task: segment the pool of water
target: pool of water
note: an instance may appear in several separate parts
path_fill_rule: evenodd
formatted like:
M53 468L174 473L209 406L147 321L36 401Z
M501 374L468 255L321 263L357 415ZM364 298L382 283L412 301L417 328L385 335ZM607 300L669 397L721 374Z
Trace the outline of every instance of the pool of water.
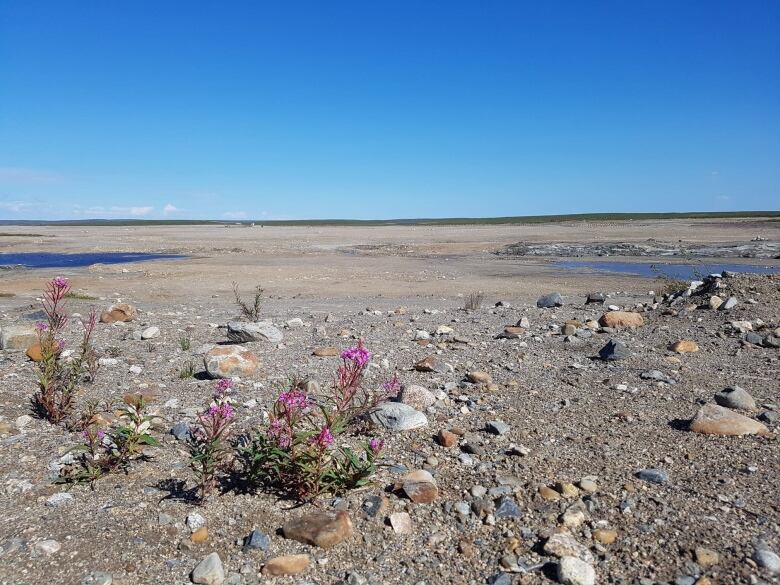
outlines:
M726 271L756 273L780 273L780 266L749 264L710 263L692 264L654 263L597 261L556 261L552 266L568 270L581 269L589 269L604 272L627 274L649 277L663 276L683 280L694 280L710 274Z
M145 261L146 260L186 258L185 256L173 254L147 253L104 252L102 253L76 253L72 254L60 253L0 253L0 267L51 268L73 268L90 266L97 263L112 264Z

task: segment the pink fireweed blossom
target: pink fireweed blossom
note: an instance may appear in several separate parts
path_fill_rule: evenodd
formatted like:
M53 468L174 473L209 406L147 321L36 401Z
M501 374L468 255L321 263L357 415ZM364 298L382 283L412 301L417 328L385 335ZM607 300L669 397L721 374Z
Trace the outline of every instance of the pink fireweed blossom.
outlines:
M377 438L372 438L369 442L369 447L373 454L376 455L380 453L384 446L384 440Z
M67 278L61 276L53 279L51 283L54 287L60 289L69 288L69 282Z
M347 362L348 360L353 362L360 367L364 366L371 360L372 354L363 345L361 340L358 345L359 346L348 348L340 353L340 357Z
M290 429L283 425L281 420L276 418L271 420L267 432L268 436L272 438L281 448L288 448L291 444Z
M48 323L42 322L37 322L36 321L35 326L36 331L41 332L43 332L48 331L49 327Z
M235 414L233 407L227 402L224 402L220 404L212 404L208 409L206 413L209 416L213 418L221 418L227 420L231 419Z
M328 426L323 426L319 434L316 436L310 438L309 441L311 444L324 449L332 444L334 440L334 438Z
M312 402L305 392L297 389L293 389L286 392L281 393L278 398L278 402L284 405L291 410L304 410L308 408L312 405Z
M393 374L392 378L384 383L383 383L382 387L388 397L397 397L400 391L401 387L400 381L397 374Z

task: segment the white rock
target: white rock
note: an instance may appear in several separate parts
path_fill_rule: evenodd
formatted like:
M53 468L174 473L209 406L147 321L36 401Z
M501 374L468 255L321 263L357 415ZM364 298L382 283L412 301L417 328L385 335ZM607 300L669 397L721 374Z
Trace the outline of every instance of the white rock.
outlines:
M146 340L156 338L160 336L160 332L159 328L155 326L152 326L145 329L141 332L141 339Z
M193 583L201 585L222 585L225 579L224 571L220 557L215 551L204 558L192 571L191 576Z
M59 507L67 504L73 501L75 497L71 494L66 492L61 492L51 495L46 501L46 505L52 507Z
M203 516L196 512L192 512L187 516L186 521L187 525L193 533L194 532L206 525L206 520Z
M40 554L47 555L55 554L57 552L61 549L61 545L58 541L51 539L39 541L33 547L36 552Z
M595 571L592 566L576 557L566 556L560 559L558 567L558 581L564 585L595 585L596 576Z

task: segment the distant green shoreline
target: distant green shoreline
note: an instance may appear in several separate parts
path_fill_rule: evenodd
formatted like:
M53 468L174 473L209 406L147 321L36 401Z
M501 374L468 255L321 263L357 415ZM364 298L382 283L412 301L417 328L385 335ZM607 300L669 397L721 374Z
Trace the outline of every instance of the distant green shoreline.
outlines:
M578 214L468 218L428 218L373 220L333 219L303 220L187 220L107 219L61 220L50 221L38 220L0 220L0 225L35 226L156 226L176 225L275 226L426 226L473 225L531 224L563 222L570 221L620 221L666 219L688 219L761 218L777 221L780 217L780 211L735 211L733 212L681 212L659 213L588 213Z

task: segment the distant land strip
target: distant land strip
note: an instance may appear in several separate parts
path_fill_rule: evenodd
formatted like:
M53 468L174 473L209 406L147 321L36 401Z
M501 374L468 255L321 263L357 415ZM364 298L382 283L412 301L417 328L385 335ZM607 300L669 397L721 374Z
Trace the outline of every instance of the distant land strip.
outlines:
M0 225L39 226L150 226L205 225L246 226L256 225L269 226L434 226L461 225L535 224L574 221L620 221L666 219L688 219L763 218L777 221L780 217L780 211L729 211L725 212L679 212L645 213L593 213L549 215L492 217L476 218L427 218L368 220L343 219L281 220L246 219L242 220L131 219L33 220L0 220Z

